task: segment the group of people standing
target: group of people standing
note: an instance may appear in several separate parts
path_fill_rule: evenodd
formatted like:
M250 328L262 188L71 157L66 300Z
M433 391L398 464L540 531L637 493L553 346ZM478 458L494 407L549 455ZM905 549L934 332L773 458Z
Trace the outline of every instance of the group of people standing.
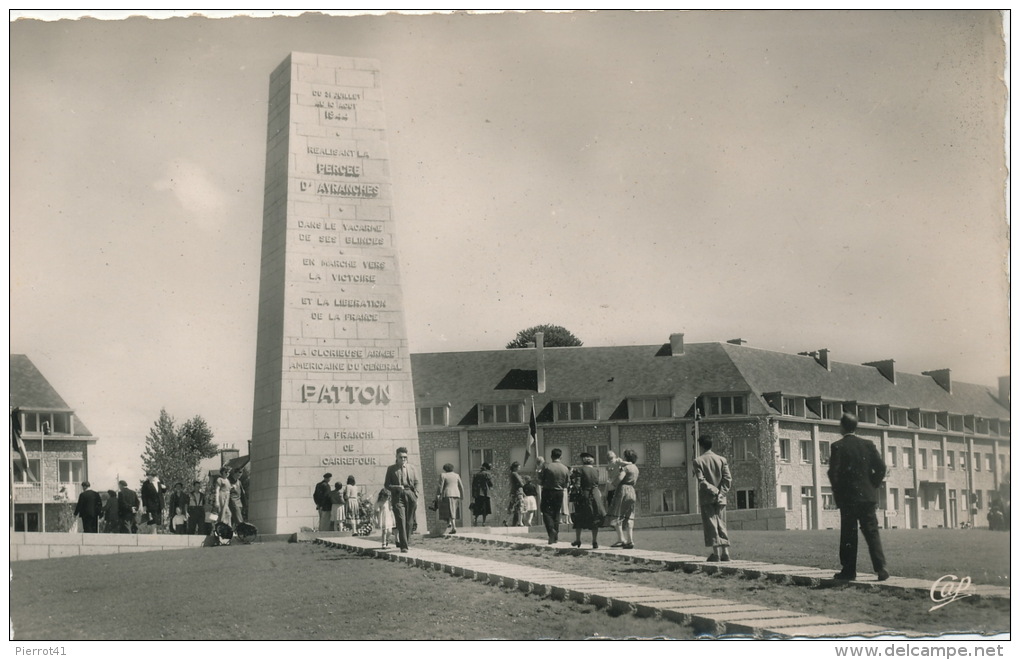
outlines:
M357 532L361 515L361 507L358 489L354 475L348 475L345 483L338 480L331 488L332 473L323 474L323 480L316 485L313 496L319 515L319 531L342 531L347 528Z
M175 483L167 498L167 489L155 472L148 472L138 491L133 490L124 479L119 481L117 490L107 490L105 498L91 487L90 481L82 482L82 489L72 515L80 519L83 533L98 533L101 527L104 533L138 533L140 529L154 534L160 527L177 534L206 534L208 530L207 521L207 509L216 513L219 520L243 522L241 485L237 473L225 465L216 481L214 505L210 510L207 506L208 498L200 481L193 481L190 491L185 491L182 482Z

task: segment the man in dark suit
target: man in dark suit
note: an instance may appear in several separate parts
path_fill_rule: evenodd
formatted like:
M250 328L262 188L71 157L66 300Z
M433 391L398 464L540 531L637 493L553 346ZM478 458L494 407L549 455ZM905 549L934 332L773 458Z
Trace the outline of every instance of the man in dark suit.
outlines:
M406 447L399 447L396 452L396 463L387 468L384 485L391 494L391 503L394 515L396 534L396 543L402 552L408 552L410 535L413 529L419 491L419 480L416 468L408 463L408 453Z
M150 471L146 473L147 479L143 483L141 487L141 498L148 524L152 526L152 532L155 533L155 528L162 525L162 515L165 501L164 498L165 487L160 482L155 472Z
M843 414L840 421L843 438L832 444L828 472L835 502L840 511L841 525L839 557L842 568L834 577L843 580L855 580L856 574L858 540L857 529L858 525L867 543L873 567L880 582L889 578L880 539L876 511L878 499L877 492L885 477L886 466L873 442L854 435L857 425L857 418L851 414Z
M322 480L316 484L313 494L313 500L319 515L319 527L318 531L331 531L331 526L330 515L332 506L330 495L331 488L330 481L332 478L332 473L325 473Z
M98 520L102 515L103 509L102 498L98 493L90 489L90 483L86 480L82 485L83 490L79 497L73 513L73 515L82 519L83 532L88 533L98 533Z
M118 506L118 512L120 523L120 533L137 533L137 525L136 516L140 502L136 493L129 488L125 480L119 481Z

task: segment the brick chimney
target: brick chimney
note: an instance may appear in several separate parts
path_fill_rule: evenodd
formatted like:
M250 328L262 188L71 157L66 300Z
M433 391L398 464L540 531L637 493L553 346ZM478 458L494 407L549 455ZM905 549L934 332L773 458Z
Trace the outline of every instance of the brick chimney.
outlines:
M896 384L896 375L893 358L886 360L864 363L864 366L870 366L874 367L888 380L893 384Z
M1004 407L1009 408L1010 406L1010 376L1004 376L998 378L999 384L999 401Z
M537 389L538 393L544 393L546 390L546 373L544 353L544 332L535 332L535 342L537 365Z
M670 335L671 356L675 356L684 355L684 333L674 333Z
M921 375L926 375L932 377L935 382L951 395L952 393L952 385L950 369L947 368L929 371L923 371Z

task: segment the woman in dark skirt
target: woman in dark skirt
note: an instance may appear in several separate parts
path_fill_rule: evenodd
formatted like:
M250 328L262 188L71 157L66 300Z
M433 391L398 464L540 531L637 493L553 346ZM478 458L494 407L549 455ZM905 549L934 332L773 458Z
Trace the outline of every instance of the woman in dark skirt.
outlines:
M477 525L479 517L481 520L481 524L485 525L486 517L491 514L491 504L490 495L493 488L494 484L491 472L491 465L487 462L482 464L480 471L472 478L472 513L473 525Z
M573 523L577 539L571 545L575 547L581 547L581 532L586 529L590 530L592 535L592 548L596 550L599 546L597 541L599 529L606 514L606 510L601 491L598 487L599 475L594 466L595 460L593 455L586 453L580 453L582 465L573 469L571 476L570 498L574 506Z

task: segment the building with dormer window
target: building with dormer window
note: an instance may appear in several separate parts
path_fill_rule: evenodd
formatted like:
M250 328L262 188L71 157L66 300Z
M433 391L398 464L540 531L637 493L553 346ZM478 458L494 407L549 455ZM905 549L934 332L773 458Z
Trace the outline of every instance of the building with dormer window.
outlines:
M75 503L83 481L88 480L89 466L88 449L98 441L26 355L10 355L10 386L11 434L18 423L30 464L28 473L22 470L17 459L12 462L14 512L13 531L64 531L57 528L59 507L63 498Z
M839 419L845 411L859 416L858 435L873 441L889 465L878 518L889 528L985 526L989 507L1009 482L1009 377L1001 378L998 391L979 385L954 382L947 368L916 374L897 373L893 359L859 365L835 362L827 349L793 355L750 347L743 341L685 344L682 334L674 334L668 343L648 346L535 348L411 355L426 496L433 492L442 464L451 463L467 480L484 461L495 465L497 496L505 510L508 465L524 462L530 412L533 403L538 427L538 452L548 459L551 448L561 448L565 464L577 463L580 452L593 453L604 474L607 451L636 450L641 474L636 490L640 518L697 512L697 488L692 471L696 434L709 433L715 438L714 450L728 457L734 481L730 508L783 508L790 529L839 528L839 518L826 474L830 445L840 438ZM533 473L534 458L521 471ZM503 515L496 501L493 520Z

